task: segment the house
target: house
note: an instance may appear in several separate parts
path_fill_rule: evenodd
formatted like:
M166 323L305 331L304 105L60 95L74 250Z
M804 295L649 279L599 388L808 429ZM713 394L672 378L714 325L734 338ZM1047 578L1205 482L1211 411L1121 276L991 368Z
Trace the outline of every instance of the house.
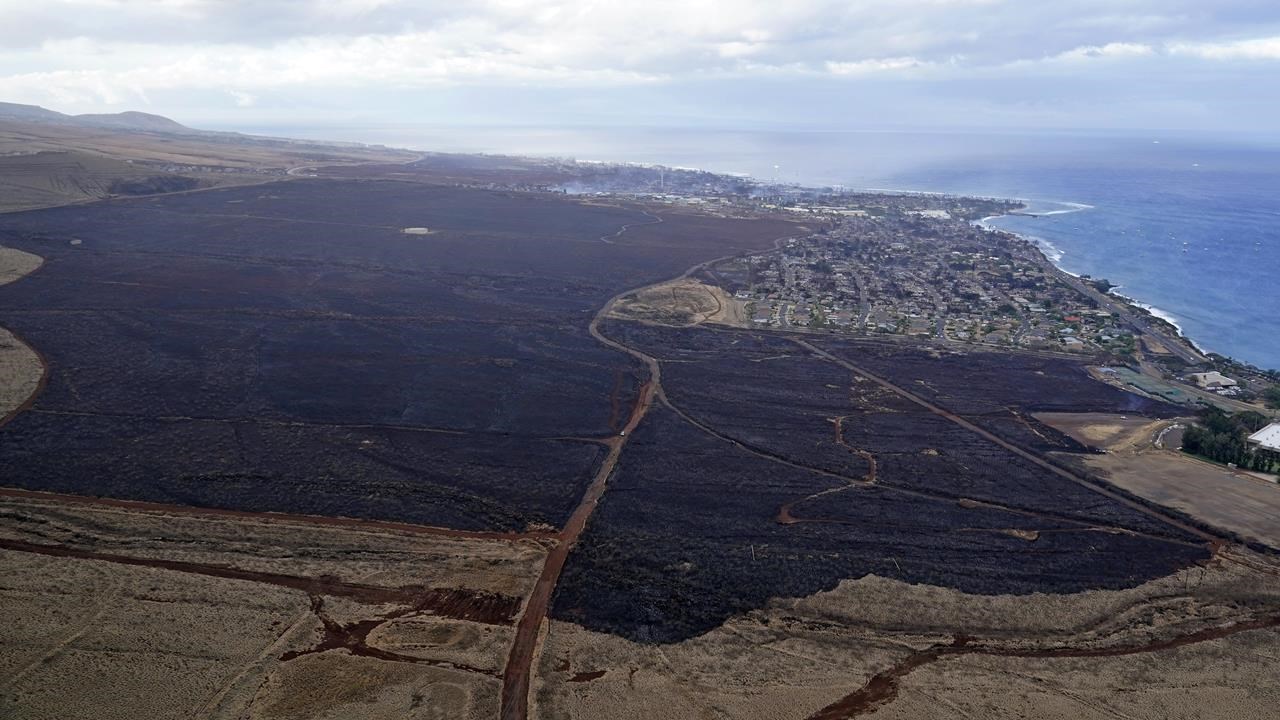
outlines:
M1263 450L1280 453L1280 421L1267 425L1247 438L1248 443L1254 445Z
M1222 375L1217 370L1204 373L1193 373L1188 377L1199 387L1212 390L1217 390L1234 387L1238 385L1237 381Z

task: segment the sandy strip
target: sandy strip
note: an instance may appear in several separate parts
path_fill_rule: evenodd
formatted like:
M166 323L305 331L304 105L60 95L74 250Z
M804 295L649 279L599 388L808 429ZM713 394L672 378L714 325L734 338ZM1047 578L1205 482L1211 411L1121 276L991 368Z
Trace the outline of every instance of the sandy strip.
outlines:
M0 425L4 424L15 414L39 391L45 370L42 360L36 352L7 330L0 326ZM43 263L43 257L11 248L0 247L0 285L16 281L39 268Z
M0 285L16 281L39 268L44 262L42 257L16 249L0 246Z

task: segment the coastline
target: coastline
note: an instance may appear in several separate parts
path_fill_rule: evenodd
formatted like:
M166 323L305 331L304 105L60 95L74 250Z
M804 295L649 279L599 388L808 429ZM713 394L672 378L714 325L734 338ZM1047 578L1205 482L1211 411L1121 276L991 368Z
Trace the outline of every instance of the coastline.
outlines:
M1211 353L1218 354L1211 350L1204 347L1193 338L1186 334L1175 316L1153 305L1146 303L1117 291L1123 286L1116 286L1108 290L1108 293L1137 308L1145 311L1154 317L1172 326L1177 332L1179 338L1184 340L1192 346L1196 351L1206 355Z
M1187 334L1174 314L1133 296L1118 292L1123 286L1116 285L1108 289L1106 293L1137 312L1144 313L1172 328L1176 339L1184 341L1196 352L1202 355L1219 354L1197 342ZM1046 239L1031 235L993 226L990 221L1013 214L1006 213L982 218L974 223L986 231L1007 233L1023 240L1036 250L1045 262L1049 264L1057 271L1072 278L1081 279L1083 275L1068 270L1061 265L1061 260L1066 254ZM1081 203L1064 203L1057 203L1072 206L1076 209L1038 213L1028 213L1022 212L1018 214L1043 216L1083 211L1095 207ZM1014 202L1024 203L1028 201L1020 198L1012 198Z

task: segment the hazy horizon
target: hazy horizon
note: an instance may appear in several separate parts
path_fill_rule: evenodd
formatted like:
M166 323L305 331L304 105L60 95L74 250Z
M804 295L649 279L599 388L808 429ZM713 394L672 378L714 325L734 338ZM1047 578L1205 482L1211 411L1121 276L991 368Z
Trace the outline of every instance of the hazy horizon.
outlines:
M1113 2L1086 0L1047 7L988 0L936 0L787 3L662 2L639 7L582 2L405 3L398 0L341 0L289 4L179 0L142 4L111 0L58 0L37 5L0 1L0 98L72 113L144 110L199 127L245 128L277 126L364 127L386 123L543 127L624 126L822 131L856 130L1125 132L1168 131L1275 137L1280 98L1280 9L1271 3Z

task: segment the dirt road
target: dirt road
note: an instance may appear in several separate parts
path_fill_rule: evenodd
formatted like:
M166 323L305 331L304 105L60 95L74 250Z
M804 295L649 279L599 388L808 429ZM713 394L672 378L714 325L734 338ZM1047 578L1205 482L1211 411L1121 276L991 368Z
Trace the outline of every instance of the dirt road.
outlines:
M600 322L608 316L622 297L642 290L689 277L706 267L747 253L737 253L695 264L676 278L624 291L611 298L594 316L589 326L589 333L600 343L638 359L646 365L650 376L643 386L624 429L616 436L607 441L609 452L588 489L558 536L559 542L548 554L544 567L528 599L519 622L503 676L500 710L501 720L526 720L532 667L537 654L541 629L567 557L580 536L605 490L609 478L626 443L657 398L661 397L661 366L655 358L605 336L599 329ZM774 244L779 248L786 238L779 238ZM657 222L661 222L660 216L650 215ZM624 226L615 236L622 234L628 226Z
M909 391L865 370L802 339L791 338L793 342L828 360L857 374L904 398L913 402L979 436L1059 476L1192 535L1215 547L1219 546L1225 539L1183 522L1113 491L1108 490L1077 475L1053 464L1036 455L1008 442L949 411L942 408Z
M98 552L62 545L45 544L0 538L0 549L55 557L97 561L137 567L146 567L220 578L262 583L322 595L350 598L366 604L402 603L435 615L496 625L509 625L519 606L518 598L462 589L430 589L419 587L388 587L343 581L329 576L310 577L250 570L226 565L129 556Z
M862 688L809 716L809 720L843 720L870 713L891 702L897 697L901 679L917 669L945 658L966 655L981 655L1018 658L1070 658L1113 657L1163 651L1223 638L1243 632L1280 627L1280 615L1266 615L1145 643L1105 647L1012 648L971 644L965 636L957 635L951 644L934 646L914 652L895 665L875 675Z

